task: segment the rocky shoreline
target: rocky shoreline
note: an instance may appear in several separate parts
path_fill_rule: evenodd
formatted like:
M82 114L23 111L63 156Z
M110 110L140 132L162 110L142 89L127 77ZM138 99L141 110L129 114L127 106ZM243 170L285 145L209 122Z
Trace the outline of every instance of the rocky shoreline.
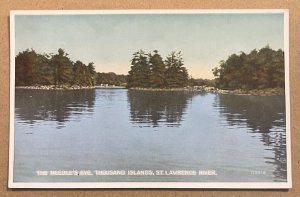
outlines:
M282 88L273 88L261 89L245 90L241 89L231 90L225 90L219 89L212 87L200 86L196 86L198 87L194 87L174 88L129 88L132 90L154 91L192 91L197 92L216 93L226 94L245 95L249 95L266 96L270 96L285 95L285 90Z
M217 93L217 89L216 89L213 87L202 87L199 86L195 87L191 87L175 88L144 88L136 87L130 88L128 89L135 90L152 91L189 91L206 92Z
M283 88L269 88L265 89L261 89L245 90L240 89L234 90L220 90L217 92L227 94L246 95L250 95L265 96L281 96L285 95L285 89Z
M41 85L39 86L17 86L14 88L19 89L25 89L42 90L72 90L89 89L93 89L96 87L92 86L63 86L47 85Z
M194 87L172 88L128 88L132 90L153 91L191 91L196 92L217 93L225 94L246 95L250 95L267 96L285 95L285 90L282 88L273 88L261 89L245 90L241 89L233 90L226 90L218 89L213 87L201 86L194 86ZM44 90L73 90L90 89L94 89L97 87L93 86L62 86L46 85L42 85L40 86L17 86L14 88L19 89L23 89Z

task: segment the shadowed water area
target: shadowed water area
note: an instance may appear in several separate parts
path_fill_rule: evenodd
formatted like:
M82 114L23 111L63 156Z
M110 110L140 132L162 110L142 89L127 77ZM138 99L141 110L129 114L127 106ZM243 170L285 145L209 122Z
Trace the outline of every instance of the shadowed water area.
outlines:
M55 181L59 182L114 181L188 181L213 182L287 182L286 153L286 140L285 101L283 96L264 96L232 95L179 91L170 92L166 91L148 91L117 89L61 90L33 90L17 89L15 97L15 143L14 182L48 182ZM95 176L37 176L36 170L91 170L92 174L96 170L168 170L215 170L218 176Z

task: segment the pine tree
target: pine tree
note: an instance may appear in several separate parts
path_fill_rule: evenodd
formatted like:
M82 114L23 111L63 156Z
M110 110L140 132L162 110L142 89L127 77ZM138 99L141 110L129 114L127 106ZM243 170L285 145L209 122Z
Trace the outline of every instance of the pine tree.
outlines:
M64 50L60 48L58 51L58 54L52 56L51 60L51 64L54 68L54 84L59 86L65 84L70 84L72 79L72 64L71 60L67 57L68 53L67 55Z
M149 64L151 71L150 77L149 78L150 82L150 86L154 88L161 88L165 87L165 72L166 68L161 56L159 55L157 50L154 50L154 55L149 54Z
M127 85L129 87L141 87L145 88L150 87L149 76L150 78L150 70L148 56L144 53L145 52L141 50L133 54L133 57L131 61L131 70L129 71Z

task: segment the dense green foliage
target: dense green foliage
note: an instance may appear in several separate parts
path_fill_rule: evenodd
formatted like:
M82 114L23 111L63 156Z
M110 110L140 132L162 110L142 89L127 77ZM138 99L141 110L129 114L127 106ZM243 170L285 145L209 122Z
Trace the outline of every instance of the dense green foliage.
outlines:
M284 68L284 52L280 49L276 51L271 49L269 46L267 46L259 50L252 50L248 55L243 52L239 55L233 54L225 61L221 61L219 67L213 68L213 73L216 78L216 87L223 89L245 89L247 90L261 88L284 88L285 81Z
M126 86L126 75L118 75L112 72L106 73L96 73L94 63L90 63L86 65L82 62L78 60L74 62L70 60L67 53L63 49L59 49L57 54L52 55L44 54L40 54L36 53L33 49L29 50L28 49L16 55L15 62L16 86L25 86L48 85L63 86L61 85L74 86L74 85L81 86L90 86L106 84L109 85L118 85Z
M15 57L15 80L16 86L54 85L57 86L90 86L106 84L120 86L148 88L179 88L189 86L213 86L222 89L227 89L231 90L238 89L250 90L253 89L276 88L284 88L285 83L284 62L284 52L280 49L276 51L267 46L259 50L252 50L249 54L243 53L230 55L226 61L221 61L219 66L213 69L213 73L216 78L214 80L189 78L187 70L184 66L184 62L180 51L177 53L173 52L167 56L165 60L161 57L157 50L147 54L141 50L133 54L131 61L131 69L127 75L118 75L112 72L106 73L96 73L94 64L90 63L86 65L78 60L74 62L70 60L67 53L63 49L59 49L57 54L39 54L32 49L21 52Z
M59 49L57 54L52 55L44 54L40 54L36 53L33 49L29 50L28 49L16 55L15 62L15 80L16 86L48 85L53 85L57 86L66 85L91 86L95 85L95 69L93 63L89 63L87 66L80 61L72 62L69 58L67 53L63 49Z
M131 62L131 69L129 72L127 80L127 86L130 87L155 88L170 88L185 87L188 83L188 73L186 69L183 65L183 60L182 56L180 52L177 53L173 52L167 57L165 61L164 61L161 56L156 49L153 54L151 53L147 54L141 50L135 53L134 52Z
M44 84L48 85L54 83L54 70L50 65L50 61L46 55L42 55L38 54L33 50L29 51L29 49L18 54L15 59L15 79L16 85L25 85Z

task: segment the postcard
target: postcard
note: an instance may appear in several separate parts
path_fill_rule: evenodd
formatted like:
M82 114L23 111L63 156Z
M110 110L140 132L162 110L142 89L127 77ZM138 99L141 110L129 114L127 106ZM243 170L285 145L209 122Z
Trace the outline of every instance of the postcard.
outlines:
M290 108L289 85L289 21L288 10L268 10L62 10L11 11L10 18L10 70L10 151L9 188L245 188L292 188L291 171Z

